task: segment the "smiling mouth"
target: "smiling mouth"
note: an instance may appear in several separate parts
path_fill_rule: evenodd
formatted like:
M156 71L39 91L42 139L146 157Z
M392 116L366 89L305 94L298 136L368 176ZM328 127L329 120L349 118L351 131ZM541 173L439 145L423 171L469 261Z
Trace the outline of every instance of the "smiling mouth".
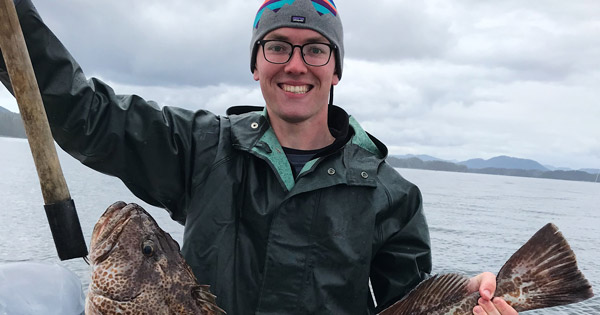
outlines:
M299 85L299 86L284 84L279 84L280 89L281 88L286 92L288 92L296 94L304 94L308 92L312 89L312 85Z

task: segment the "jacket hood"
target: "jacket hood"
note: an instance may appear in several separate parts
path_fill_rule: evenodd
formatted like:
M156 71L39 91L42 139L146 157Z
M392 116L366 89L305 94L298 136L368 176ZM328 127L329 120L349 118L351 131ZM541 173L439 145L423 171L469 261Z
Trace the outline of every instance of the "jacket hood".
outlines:
M290 191L295 185L295 179L291 171L288 160L269 122L265 108L256 106L237 106L227 109L231 126L231 143L234 148L248 152L261 158L269 163L278 174L283 185ZM359 123L339 107L332 105L337 119L346 119L347 123L353 134L349 141L345 143L341 149L346 172L346 179L348 184L356 183L376 185L374 178L365 180L360 173L376 174L380 164L384 161L387 156L388 150L383 143L363 130ZM312 171L323 159L319 157L307 162L299 175Z
M354 117L347 114L342 108L335 105L330 105L335 109L334 113L339 113L337 119L347 119L350 126L355 133L350 142L364 149L381 159L387 158L388 154L388 149L382 142L372 135L365 131ZM268 123L268 120L265 107L252 105L240 105L231 107L226 110L226 116L242 115L243 116L249 113L251 118L257 115L263 116L263 118L255 118L254 120ZM261 127L257 131L264 131Z

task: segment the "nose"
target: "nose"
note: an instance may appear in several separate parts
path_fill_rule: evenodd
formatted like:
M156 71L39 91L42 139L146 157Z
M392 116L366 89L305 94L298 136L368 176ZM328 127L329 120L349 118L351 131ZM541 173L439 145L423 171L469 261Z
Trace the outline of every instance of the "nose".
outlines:
M306 73L307 71L307 66L304 61L301 55L302 51L300 47L293 47L292 56L291 58L285 66L285 71L289 73L299 74ZM295 53L296 49L297 48L298 48L298 53Z

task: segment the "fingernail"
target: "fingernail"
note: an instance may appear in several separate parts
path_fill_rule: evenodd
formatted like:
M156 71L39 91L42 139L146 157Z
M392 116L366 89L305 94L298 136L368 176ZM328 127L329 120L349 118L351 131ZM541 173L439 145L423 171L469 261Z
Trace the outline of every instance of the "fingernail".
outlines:
M488 300L490 300L491 296L491 291L487 290L484 290L483 293L484 296L483 297Z

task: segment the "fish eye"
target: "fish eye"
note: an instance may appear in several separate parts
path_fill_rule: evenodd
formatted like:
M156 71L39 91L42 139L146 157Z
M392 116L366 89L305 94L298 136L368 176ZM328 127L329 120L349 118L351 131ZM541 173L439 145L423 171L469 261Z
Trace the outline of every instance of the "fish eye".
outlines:
M152 240L145 240L142 244L142 253L147 257L151 257L154 253L154 244Z

